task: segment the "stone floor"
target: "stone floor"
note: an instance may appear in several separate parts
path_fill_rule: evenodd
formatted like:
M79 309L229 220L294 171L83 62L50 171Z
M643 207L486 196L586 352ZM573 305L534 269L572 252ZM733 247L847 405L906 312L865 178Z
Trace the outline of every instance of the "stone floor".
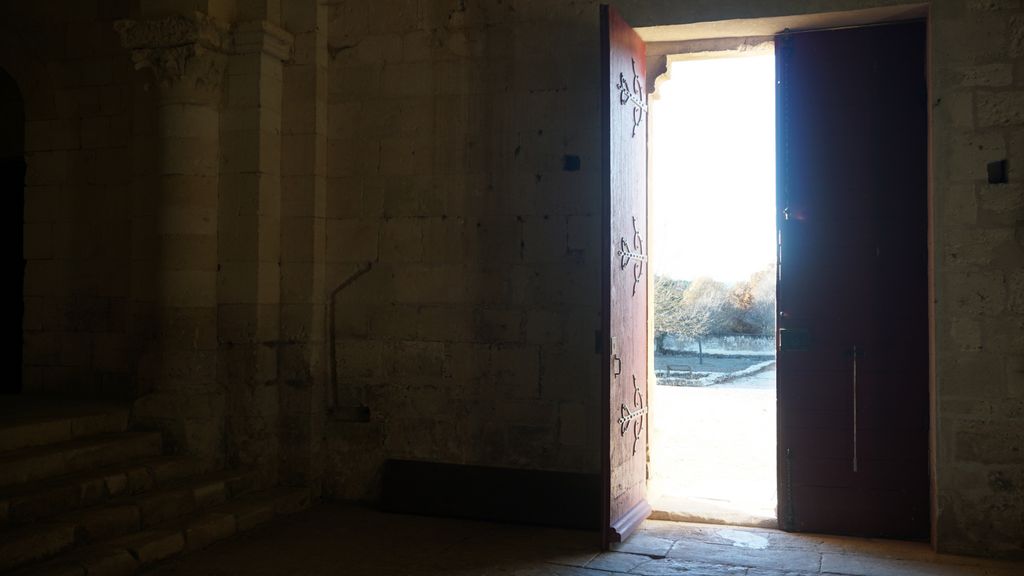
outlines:
M872 576L1021 576L1024 565L934 554L925 544L815 536L799 536L772 530L654 521L645 522L642 530L610 552L600 553L595 546L595 533L445 519L392 515L330 502L149 571L150 576L302 575L399 576L461 575L556 576L666 575L709 576L800 576L823 575Z

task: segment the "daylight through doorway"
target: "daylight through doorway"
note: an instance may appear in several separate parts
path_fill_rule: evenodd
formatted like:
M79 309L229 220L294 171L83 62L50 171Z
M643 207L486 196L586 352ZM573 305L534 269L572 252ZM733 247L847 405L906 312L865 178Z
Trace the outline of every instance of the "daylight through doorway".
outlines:
M669 61L668 77L660 82L651 102L650 159L650 188L652 201L653 343L655 385L651 391L651 501L656 517L771 527L776 524L775 268L777 249L775 218L775 66L770 44L750 55Z

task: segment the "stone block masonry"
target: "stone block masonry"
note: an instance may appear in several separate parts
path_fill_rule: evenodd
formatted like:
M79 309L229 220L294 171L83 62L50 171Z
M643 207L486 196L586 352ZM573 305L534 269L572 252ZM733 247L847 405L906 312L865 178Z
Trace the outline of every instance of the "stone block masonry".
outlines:
M599 149L595 131L576 110L597 110L590 69L564 66L567 60L595 57L586 38L596 39L596 6L592 23L566 19L555 23L498 2L388 3L389 18L380 21L363 15L378 9L376 3L329 3L327 255L328 284L347 275L357 262L373 261L374 269L337 299L339 388L353 401L368 404L373 421L380 422L379 434L366 439L368 451L380 444L380 456L488 465L598 472L597 361L592 339L598 324L599 277ZM563 57L547 58L542 46L556 26L564 41L555 42ZM582 157L580 170L566 173L562 159L567 155ZM373 491L335 484L327 487L339 494ZM327 476L351 482L372 482L340 471Z
M1024 149L1012 147L1024 121L1021 86L1024 61L1018 48L1024 14L1019 3L992 2L938 3L932 8L932 117L934 298L935 340L934 344L936 413L933 419L936 455L933 480L937 496L934 539L942 551L1019 555L1024 525L1008 518L1024 514L1024 495L1009 487L1019 480L1024 441L1019 432L1024 424L1019 413L994 407L1016 405L1024 394L1024 374L1019 371L1024 344L1019 337L1024 320L1015 304L1020 287L1012 285L1024 262L1024 249L1020 232L1024 223L1021 162ZM986 163L1005 159L1011 167L1008 185L987 183Z
M134 385L133 368L118 360L135 347L137 308L132 297L132 226L133 216L131 139L134 128L132 101L132 64L121 49L111 22L128 14L107 2L101 11L94 1L91 8L62 10L54 18L44 18L42 6L7 6L1 27L6 40L0 46L0 65L17 81L25 107L25 155L28 168L25 213L25 303L23 365L23 389L28 392L58 394L131 395Z

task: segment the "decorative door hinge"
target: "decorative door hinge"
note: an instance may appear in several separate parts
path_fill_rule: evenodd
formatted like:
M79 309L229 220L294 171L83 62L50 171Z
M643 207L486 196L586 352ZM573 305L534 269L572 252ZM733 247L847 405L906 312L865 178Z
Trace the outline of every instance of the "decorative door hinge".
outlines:
M636 381L636 376L633 374L634 398L634 407L632 410L623 403L620 407L620 415L617 421L620 426L620 436L624 437L632 421L633 433L633 443L632 454L636 454L638 440L640 439L644 428L644 417L648 410L644 403L643 396Z
M648 110L644 92L643 85L636 70L636 60L632 59L632 68L633 80L631 86L627 81L624 74L620 72L618 81L616 87L620 93L619 97L620 105L633 104L633 114L632 137L636 136L637 128L642 124L644 117Z
M620 240L620 245L616 254L620 257L620 270L624 270L632 260L633 263L633 274L634 280L632 293L635 297L637 286L643 273L644 265L647 261L647 257L644 253L644 243L643 238L638 229L636 217L632 217L632 221L634 233L631 247L623 235Z

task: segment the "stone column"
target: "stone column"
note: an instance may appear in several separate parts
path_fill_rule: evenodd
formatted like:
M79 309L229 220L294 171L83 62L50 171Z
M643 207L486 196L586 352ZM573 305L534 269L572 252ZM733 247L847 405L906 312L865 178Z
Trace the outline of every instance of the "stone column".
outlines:
M217 352L218 203L220 140L220 104L226 63L224 31L208 18L197 14L140 21L119 21L116 26L138 69L150 69L154 76L147 88L155 97L152 176L145 181L152 186L138 192L150 196L139 203L151 207L153 251L143 293L153 300L153 339L144 346L138 377L141 392L134 409L137 423L163 428L173 449L192 453L209 469L223 464L224 391L218 381Z
M218 329L221 347L220 361L221 379L228 392L227 415L229 464L258 470L263 485L276 484L281 429L280 425L278 359L280 347L281 253L281 174L282 62L291 56L292 36L269 21L255 20L237 24L234 33L234 46L229 62L227 103L221 121L222 150L219 223Z

